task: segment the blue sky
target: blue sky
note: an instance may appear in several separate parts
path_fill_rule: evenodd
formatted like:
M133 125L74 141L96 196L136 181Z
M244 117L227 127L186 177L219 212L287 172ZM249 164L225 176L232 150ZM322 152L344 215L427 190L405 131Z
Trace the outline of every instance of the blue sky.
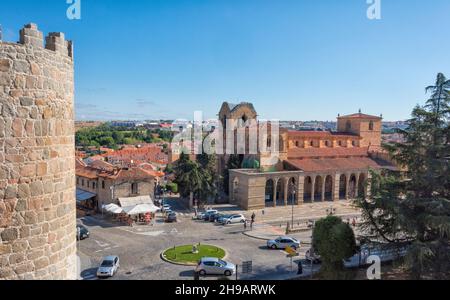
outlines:
M383 114L386 120L407 119L414 105L426 101L424 87L433 83L437 72L443 72L450 78L450 40L447 35L450 24L450 0L381 0L382 20L369 20L366 15L368 4L363 0L148 0L137 1L81 0L81 20L68 20L66 16L67 0L4 0L0 6L0 22L3 28L4 40L14 41L18 40L18 30L26 23L35 22L45 34L52 31L62 31L75 42L76 105L77 119L126 119L193 118L194 110L203 110L205 117L214 118L223 101L235 102L244 101L253 102L261 118L271 118L287 120L334 120L337 115L356 112L360 107L364 113Z

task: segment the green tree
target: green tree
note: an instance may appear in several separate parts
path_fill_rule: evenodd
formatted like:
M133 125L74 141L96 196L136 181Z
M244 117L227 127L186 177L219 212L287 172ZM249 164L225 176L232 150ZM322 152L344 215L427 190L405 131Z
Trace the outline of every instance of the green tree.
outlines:
M204 173L204 180L206 181L204 185L206 189L202 191L202 198L205 199L217 196L218 190L218 184L219 178L217 174L217 160L216 155L203 153L198 155L197 155L196 159L202 169Z
M344 269L343 260L353 256L357 250L355 238L353 231L349 224L343 222L339 217L333 216L329 216L316 222L313 232L312 242L312 246L315 252L321 256L322 264L320 274L324 279L345 279L347 274Z
M229 192L229 170L241 168L243 159L242 155L231 154L229 158L225 169L223 172L223 188L224 191L228 196Z
M414 108L406 130L398 130L404 137L405 142L385 145L391 156L402 168L403 172L387 172L383 174L372 172L371 189L371 200L357 199L356 204L362 209L364 222L360 225L369 241L384 241L394 246L403 247L408 244L405 265L414 278L442 278L448 276L450 272L450 130L449 122L450 118L450 81L442 74L438 74L435 85L427 87L426 91L431 93L431 98L427 101L425 106L418 106Z

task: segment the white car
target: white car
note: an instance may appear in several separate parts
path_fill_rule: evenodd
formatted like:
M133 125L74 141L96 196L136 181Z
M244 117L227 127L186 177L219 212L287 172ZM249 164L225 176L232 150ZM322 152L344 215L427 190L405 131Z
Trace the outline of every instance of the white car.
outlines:
M289 247L295 250L299 248L300 248L300 243L301 242L296 239L291 237L283 236L284 237L279 237L276 239L267 241L267 247L273 249L286 249L286 247Z
M246 222L246 218L241 214L234 214L220 219L220 223L224 224L231 224L242 223Z
M97 273L97 277L112 277L116 274L118 270L120 265L119 258L118 256L108 256L103 258L99 268L98 267Z
M233 275L236 271L236 266L232 263L221 260L222 259L207 257L203 257L199 262L195 271L199 274L203 276L208 275L222 275L229 276Z

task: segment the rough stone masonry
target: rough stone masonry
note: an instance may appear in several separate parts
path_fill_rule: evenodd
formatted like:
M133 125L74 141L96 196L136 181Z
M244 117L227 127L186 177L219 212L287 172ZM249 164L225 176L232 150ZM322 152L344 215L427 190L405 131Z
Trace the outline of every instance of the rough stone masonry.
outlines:
M49 33L45 40L35 24L28 24L21 30L19 43L0 42L0 279L76 279L76 243L74 129L74 92L72 43L65 40L63 33Z

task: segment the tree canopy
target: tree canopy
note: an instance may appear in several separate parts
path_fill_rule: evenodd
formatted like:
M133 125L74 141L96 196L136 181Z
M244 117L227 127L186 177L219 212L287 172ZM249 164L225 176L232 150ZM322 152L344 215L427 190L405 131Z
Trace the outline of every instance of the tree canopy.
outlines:
M402 168L402 172L391 172L387 171L383 174L372 172L370 199L357 199L356 204L362 209L364 222L360 225L362 230L369 241L376 242L383 241L403 248L405 243L409 244L405 265L414 278L442 278L448 276L450 272L450 127L450 82L439 72L435 84L426 88L426 92L432 94L423 106L416 106L405 130L399 130L405 139L405 143L392 143L385 146L393 159Z

